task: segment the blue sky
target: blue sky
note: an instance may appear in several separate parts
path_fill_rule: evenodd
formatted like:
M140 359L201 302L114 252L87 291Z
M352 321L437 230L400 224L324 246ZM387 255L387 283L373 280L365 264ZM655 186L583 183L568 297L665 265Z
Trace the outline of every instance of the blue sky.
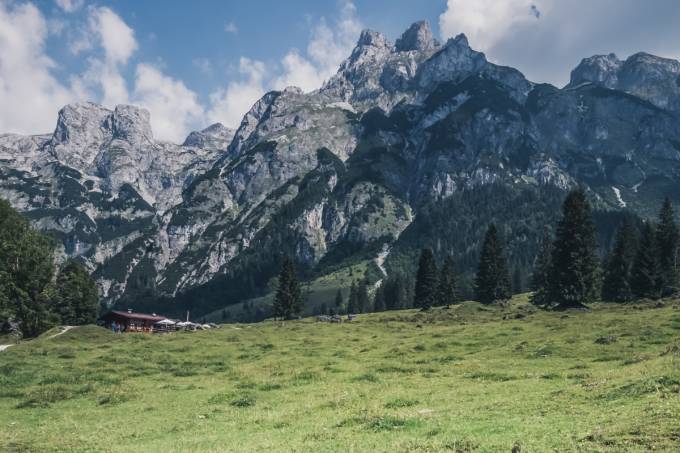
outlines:
M641 50L673 58L680 57L680 3L675 0L429 0L232 1L204 0L187 1L135 0L0 0L0 132L45 133L53 129L59 107L71 102L92 101L112 107L120 103L134 103L150 110L154 134L161 139L181 141L189 131L218 121L235 128L243 115L264 92L294 84L308 91L318 88L350 53L362 28L378 30L394 41L414 20L428 20L441 41L464 31L472 47L485 52L491 61L519 68L530 80L563 85L568 81L569 71L584 57L600 53L616 52L621 58Z

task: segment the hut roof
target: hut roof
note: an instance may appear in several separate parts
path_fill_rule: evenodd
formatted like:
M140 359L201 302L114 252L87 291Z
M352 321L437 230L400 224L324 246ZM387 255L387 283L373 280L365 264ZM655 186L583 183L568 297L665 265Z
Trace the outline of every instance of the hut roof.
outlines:
M134 320L142 320L146 321L157 322L166 319L166 317L153 314L138 313L129 311L123 311L113 310L104 317L106 318L113 316L111 315Z

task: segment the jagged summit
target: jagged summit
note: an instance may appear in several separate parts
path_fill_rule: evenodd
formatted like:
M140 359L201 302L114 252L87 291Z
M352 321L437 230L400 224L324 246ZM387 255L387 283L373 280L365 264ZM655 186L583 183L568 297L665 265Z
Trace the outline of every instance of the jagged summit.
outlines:
M657 56L644 52L639 52L629 56L626 60L622 61L613 53L606 55L597 55L583 59L580 63L571 73L570 82L566 88L574 88L585 83L596 83L610 89L620 90L639 97L650 102L658 107L676 111L680 111L680 61Z
M371 47L391 47L391 45L385 36L380 32L368 29L364 29L361 33L357 42L356 47L373 46Z
M412 24L402 35L396 42L395 47L397 51L411 51L415 50L420 51L424 51L432 49L438 45L438 44L433 37L429 22L425 21L419 21Z
M227 127L218 122L211 125L200 131L194 131L189 134L181 146L191 146L203 148L208 148L218 150L226 150L234 136L235 130Z
M106 301L152 294L173 296L219 280L218 291L187 296L187 301L209 301L219 293L215 306L259 294L235 293L250 276L258 276L249 289L268 286L269 270L277 268L275 252L290 255L311 268L326 263L342 266L356 250L389 250L385 267L389 273L391 253L403 253L420 237L440 241L452 236L428 230L427 217L438 213L420 210L466 191L493 200L521 193L527 209L512 207L504 214L522 224L544 224L555 208L533 199L580 184L588 187L603 206L616 210L624 203L633 211L646 213L663 192L680 197L676 176L680 173L680 63L640 52L621 61L615 54L587 57L574 69L568 90L530 82L516 69L492 64L460 34L441 44L434 39L429 24L421 21L410 25L394 43L375 30L362 32L353 51L321 89L307 93L293 87L266 93L245 114L236 132L219 123L189 133L182 146L153 139L148 111L132 106L104 107L90 103L66 105L60 112L54 134L38 136L0 135L0 195L31 217L36 225L63 240L65 254L80 257L95 272ZM458 207L476 226L488 223L490 210ZM515 242L509 251L526 247Z

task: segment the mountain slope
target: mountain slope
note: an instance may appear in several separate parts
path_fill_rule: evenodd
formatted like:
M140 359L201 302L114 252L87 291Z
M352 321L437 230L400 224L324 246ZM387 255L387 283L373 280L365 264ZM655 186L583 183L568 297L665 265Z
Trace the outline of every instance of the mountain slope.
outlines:
M379 257L386 272L407 272L417 247L429 244L441 255L453 252L463 274L473 271L480 236L489 221L503 223L511 264L526 274L543 228L552 221L565 191L577 185L585 186L597 211L605 245L623 207L644 218L653 214L662 195L680 199L680 123L678 119L678 62L640 53L623 62L612 56L586 58L572 73L571 83L564 88L530 82L519 71L488 62L483 54L472 49L463 34L439 44L425 22L414 23L394 44L378 32L364 30L350 56L320 89L307 94L294 87L265 94L248 112L235 132L218 125L190 134L181 146L154 141L145 111L124 105L112 111L90 104L64 107L52 136L0 136L0 194L63 242L65 255L82 256L99 280L106 302L178 311L190 308L201 314L266 293L284 255L294 255L306 279ZM374 281L384 276L381 268L368 266Z

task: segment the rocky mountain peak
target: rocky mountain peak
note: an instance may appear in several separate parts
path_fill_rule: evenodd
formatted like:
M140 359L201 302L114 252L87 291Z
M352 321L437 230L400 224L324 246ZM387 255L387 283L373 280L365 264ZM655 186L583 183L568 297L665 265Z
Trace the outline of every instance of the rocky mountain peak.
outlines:
M131 141L136 141L144 139L152 141L153 137L150 121L150 114L148 110L136 106L128 105L119 105L114 108L113 119L114 134L115 138Z
M419 21L412 24L402 35L396 42L395 47L397 51L423 51L433 49L437 44L433 37L429 23L426 21Z
M182 145L183 146L191 146L209 149L219 149L226 150L226 149L233 138L236 131L227 127L220 123L215 123L200 131L194 131L189 134Z
M111 111L97 104L87 102L65 105L58 113L58 117L57 124L52 139L52 144L77 143L87 138L84 136L94 134L102 138L105 134L110 133L111 125L110 119Z
M364 29L361 33L357 43L356 47L362 47L369 46L381 48L392 47L384 35L379 32L367 29Z
M622 63L613 52L607 55L596 55L588 58L584 58L579 64L571 73L569 86L574 87L584 83L601 83L607 86L612 86L616 84L618 79L618 72Z
M579 65L571 72L571 80L567 88L573 88L585 83L597 83L608 88L624 91L650 102L658 107L675 111L680 111L680 61L660 57L642 52L629 56L625 61L620 61L614 54L604 55L598 55L583 59Z

